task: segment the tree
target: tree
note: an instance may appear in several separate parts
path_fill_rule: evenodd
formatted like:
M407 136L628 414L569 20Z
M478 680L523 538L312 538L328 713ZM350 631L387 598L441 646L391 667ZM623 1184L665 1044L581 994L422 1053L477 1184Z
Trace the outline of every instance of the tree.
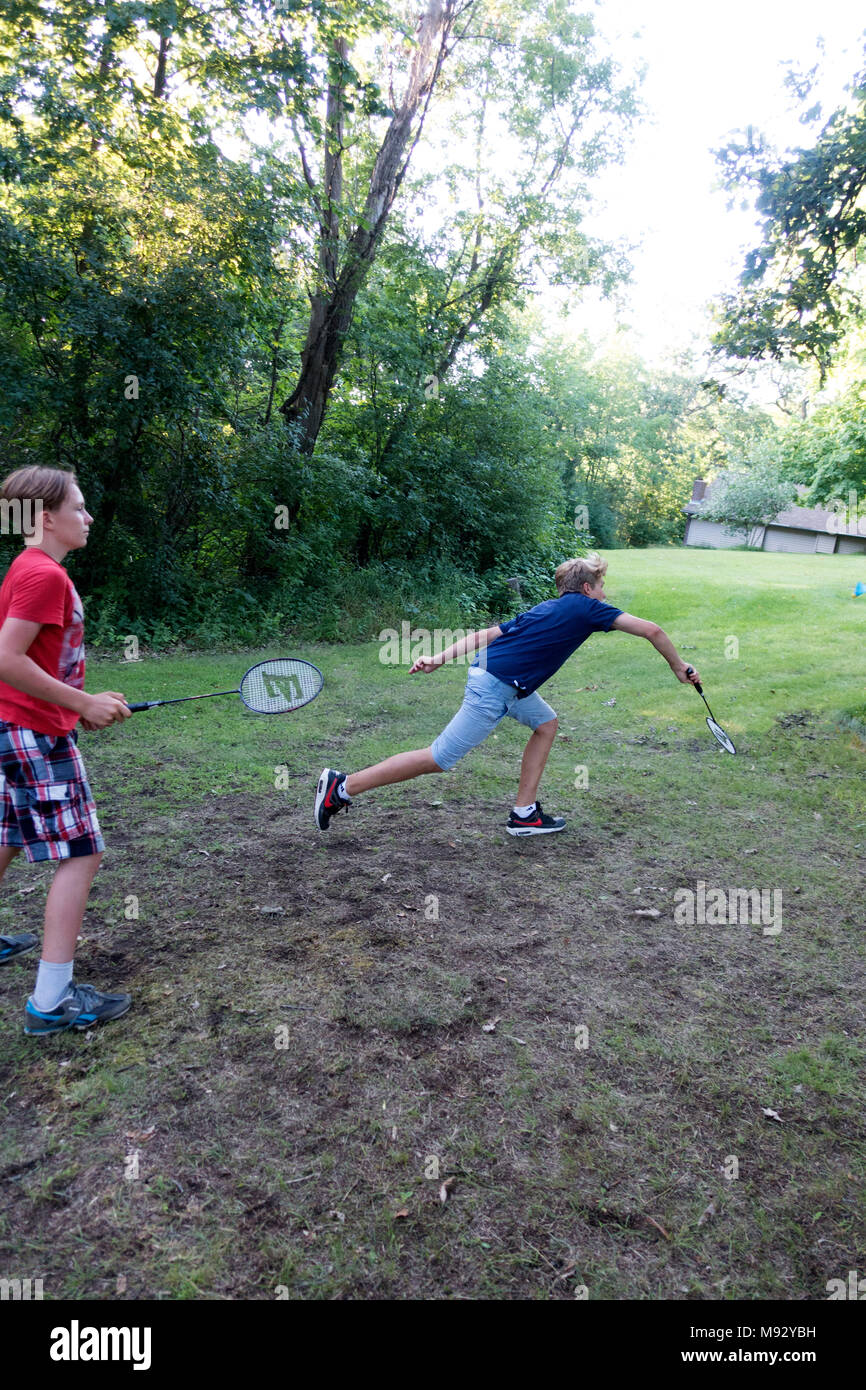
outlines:
M305 146L299 141L300 158L318 217L318 252L315 286L310 295L311 308L298 383L281 408L286 420L300 424L302 449L311 454L318 436L359 291L378 249L391 208L422 130L426 112L457 22L474 9L478 0L429 0L420 19L404 90L392 115L373 166L364 205L341 253L339 245L343 204L344 125L347 107L345 86L349 49L345 37L337 36L328 56L327 101L323 135L322 185L320 190L311 172Z
M318 225L315 270L310 295L311 308L296 387L281 408L286 418L300 425L304 450L312 453L325 414L359 294L382 244L386 226L438 88L451 82L442 102L462 125L474 135L474 168L447 163L441 181L460 202L453 226L442 229L432 252L443 269L441 296L428 302L428 373L442 380L487 313L508 296L515 297L545 265L552 282L576 286L611 281L623 273L623 264L580 232L579 225L589 198L587 180L621 151L624 135L637 111L632 87L619 87L614 63L596 52L593 22L555 3L539 6L536 1L430 0L422 17L404 85L378 149L358 137L353 164L348 151L346 107L341 84L348 46L336 43L329 54L327 96L319 179L314 178L307 148L299 141L299 150ZM345 191L349 183L366 188L352 224L353 203ZM393 64L395 59L384 51L378 61Z
M772 450L766 450L747 471L724 473L717 478L715 495L701 510L701 519L722 523L727 531L737 533L750 530L754 525L770 523L778 513L794 505L796 500L796 487Z
M779 361L787 357L816 364L822 385L830 365L852 319L863 311L853 270L861 262L866 233L866 71L852 81L849 102L830 117L811 148L796 150L783 159L749 131L746 139L731 144L718 155L728 188L752 187L756 194L756 208L763 218L763 242L748 255L738 291L721 299L721 322L714 342L719 351L738 359ZM811 79L791 80L803 100L810 95ZM813 119L817 113L813 107L803 119Z

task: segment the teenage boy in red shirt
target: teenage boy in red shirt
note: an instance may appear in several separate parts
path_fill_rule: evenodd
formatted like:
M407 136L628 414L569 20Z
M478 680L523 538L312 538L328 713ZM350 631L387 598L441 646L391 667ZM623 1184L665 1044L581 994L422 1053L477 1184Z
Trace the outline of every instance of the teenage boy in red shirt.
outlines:
M29 862L58 862L46 903L43 946L34 991L25 1008L24 1032L39 1036L72 1028L82 1030L126 1013L132 1000L128 994L105 994L73 980L73 959L90 887L102 857L104 845L84 766L76 744L76 723L90 732L130 716L123 694L109 691L91 696L84 691L83 613L80 598L61 563L67 554L86 545L91 519L73 473L34 465L14 472L0 485L0 500L21 509L25 550L13 561L0 588L0 879L22 848ZM0 964L37 945L36 936L0 936Z

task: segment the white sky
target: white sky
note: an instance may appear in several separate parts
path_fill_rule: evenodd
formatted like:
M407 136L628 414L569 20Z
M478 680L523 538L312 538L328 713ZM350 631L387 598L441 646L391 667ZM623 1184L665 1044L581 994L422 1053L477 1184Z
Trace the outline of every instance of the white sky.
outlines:
M649 360L660 361L693 343L699 348L706 342L709 322L704 307L715 293L734 288L745 250L757 244L757 224L751 211L727 211L727 194L712 189L719 175L711 151L725 143L728 133L752 125L781 147L811 143L809 131L800 125L783 80L785 59L806 70L819 59L818 38L825 39L820 94L827 115L845 100L844 87L862 66L866 14L855 0L730 0L721 5L701 4L698 0L598 0L594 10L599 28L628 72L642 59L649 69L642 90L651 119L640 127L626 163L607 173L597 187L606 207L589 224L596 234L642 242L642 250L633 254L634 282L624 311L584 301L570 318L570 328L601 337L626 323L633 331L629 343Z

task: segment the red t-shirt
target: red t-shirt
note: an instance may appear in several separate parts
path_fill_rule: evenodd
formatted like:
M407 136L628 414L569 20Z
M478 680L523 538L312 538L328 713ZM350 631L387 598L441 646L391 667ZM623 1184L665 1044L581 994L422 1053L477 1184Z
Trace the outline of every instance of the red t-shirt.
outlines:
M62 565L38 547L27 547L11 564L0 589L0 626L10 617L43 624L26 654L47 674L77 689L84 689L85 668L83 608L76 589ZM56 737L70 733L80 718L75 711L31 696L0 680L0 720Z

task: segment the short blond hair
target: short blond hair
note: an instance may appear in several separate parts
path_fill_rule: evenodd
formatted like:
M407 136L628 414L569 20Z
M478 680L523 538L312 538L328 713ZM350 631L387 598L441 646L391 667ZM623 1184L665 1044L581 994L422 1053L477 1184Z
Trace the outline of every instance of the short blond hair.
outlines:
M586 556L569 559L560 564L555 572L555 582L559 595L569 592L582 592L583 583L588 583L594 588L602 581L608 567L608 562L595 552Z
M57 510L65 501L71 487L78 481L74 472L41 465L32 465L15 470L0 483L0 499L7 501L22 500L39 501L47 511Z

